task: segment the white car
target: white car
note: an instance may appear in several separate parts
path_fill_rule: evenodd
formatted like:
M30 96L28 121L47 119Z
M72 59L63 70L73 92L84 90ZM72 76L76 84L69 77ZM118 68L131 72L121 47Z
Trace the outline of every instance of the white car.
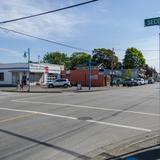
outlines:
M138 85L144 85L145 83L144 79L143 78L139 78L135 81L137 81Z
M47 84L48 88L59 87L63 87L68 88L66 87L71 87L71 84L69 80L67 79L56 79L52 81L49 81Z
M139 85L144 85L145 83L143 78L138 78L137 80Z
M144 85L145 83L144 79L142 77L140 83L141 81L141 85Z

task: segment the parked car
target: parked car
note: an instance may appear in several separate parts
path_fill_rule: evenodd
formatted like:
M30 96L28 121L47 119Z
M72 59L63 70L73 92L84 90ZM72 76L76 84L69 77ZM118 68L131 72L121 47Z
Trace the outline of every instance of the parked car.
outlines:
M147 84L148 84L148 80L144 80L144 83Z
M137 78L136 80L139 86L140 85L144 85L145 84L145 80L142 78Z
M138 86L138 82L134 79L127 79L123 81L123 86L128 86L129 87L134 86Z
M154 79L149 79L148 82L148 84L153 84L154 83Z
M52 81L49 81L47 84L48 88L59 87L63 87L68 88L66 87L71 87L71 84L69 80L67 79L56 79Z
M120 79L114 79L112 82L112 84L118 86L122 84L123 84L123 83L122 79L118 78Z

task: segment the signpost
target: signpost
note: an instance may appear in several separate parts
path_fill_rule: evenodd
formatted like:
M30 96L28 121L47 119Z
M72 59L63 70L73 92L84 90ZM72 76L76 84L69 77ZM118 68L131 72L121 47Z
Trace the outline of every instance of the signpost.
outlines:
M144 26L146 27L151 26L155 26L155 25L159 26L159 31L160 29L160 17L156 17L156 18L145 19L144 22ZM160 72L160 30L159 32L159 74ZM159 97L160 95L160 81L159 83ZM160 98L159 100L159 107L160 105ZM159 142L160 144L160 140L159 138Z
M144 21L144 25L145 27L157 25L160 25L160 17L156 17L156 18L145 19Z
M160 17L154 17L156 18L152 18L146 19L144 21L144 26L146 27L153 26L157 25L155 26L159 26L159 30L160 28ZM159 32L159 74L160 72L160 31Z

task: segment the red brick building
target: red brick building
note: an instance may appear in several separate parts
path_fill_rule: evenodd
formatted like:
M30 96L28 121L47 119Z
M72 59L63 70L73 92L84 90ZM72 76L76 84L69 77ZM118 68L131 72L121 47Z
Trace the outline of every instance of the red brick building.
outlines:
M69 79L70 81L73 85L80 84L83 86L88 86L89 73L88 69L75 69L77 70L63 71L62 73L62 77L65 78ZM107 86L109 84L109 80L108 76L106 76L99 71L99 69L91 69L91 85L97 87L103 86Z

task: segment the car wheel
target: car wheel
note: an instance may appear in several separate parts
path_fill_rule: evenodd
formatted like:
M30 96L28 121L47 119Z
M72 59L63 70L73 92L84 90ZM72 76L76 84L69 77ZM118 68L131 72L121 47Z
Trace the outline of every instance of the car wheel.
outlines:
M63 85L64 88L68 88L68 85L66 84Z
M53 88L53 85L51 84L48 85L49 88Z

